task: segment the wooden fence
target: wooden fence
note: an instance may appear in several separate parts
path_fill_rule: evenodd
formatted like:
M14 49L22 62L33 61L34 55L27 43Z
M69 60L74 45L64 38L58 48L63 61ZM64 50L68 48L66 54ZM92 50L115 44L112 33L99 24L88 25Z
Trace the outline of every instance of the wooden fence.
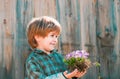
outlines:
M120 70L120 18L120 0L0 0L0 79L24 79L24 62L30 51L26 38L25 30L28 23L33 17L47 16L51 16L55 18L59 21L63 28L61 36L59 40L59 43L58 50L64 54L68 53L71 51L79 49L85 49L89 51L91 60L100 62L101 66L96 68L97 67L92 67L88 70L86 75L80 79L120 79L120 74L119 76Z

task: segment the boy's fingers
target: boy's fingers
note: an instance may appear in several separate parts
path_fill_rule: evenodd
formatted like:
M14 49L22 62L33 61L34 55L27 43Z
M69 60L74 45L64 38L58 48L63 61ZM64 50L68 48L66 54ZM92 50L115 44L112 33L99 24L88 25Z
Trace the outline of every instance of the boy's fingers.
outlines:
M74 77L78 72L78 70L76 68L73 72L69 73L68 74L66 70L64 73L64 75L68 78Z
M81 77L87 72L85 71L83 72L78 72L76 76L77 77Z
M76 69L72 72L71 73L75 74L79 71Z
M67 73L67 71L65 71L64 74L65 76Z
M76 68L74 71L66 75L70 76L68 77L73 77L77 74L78 70Z

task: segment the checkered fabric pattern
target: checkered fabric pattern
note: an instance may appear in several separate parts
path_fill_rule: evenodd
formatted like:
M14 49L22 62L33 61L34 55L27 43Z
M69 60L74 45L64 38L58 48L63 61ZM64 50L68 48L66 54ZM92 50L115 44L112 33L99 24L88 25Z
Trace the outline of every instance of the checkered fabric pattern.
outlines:
M66 66L63 61L63 56L55 50L51 51L51 52L50 54L46 54L46 53L40 50L36 49L35 48L28 57L25 64L25 79L64 79L66 78L62 75L62 71L63 72L67 69Z

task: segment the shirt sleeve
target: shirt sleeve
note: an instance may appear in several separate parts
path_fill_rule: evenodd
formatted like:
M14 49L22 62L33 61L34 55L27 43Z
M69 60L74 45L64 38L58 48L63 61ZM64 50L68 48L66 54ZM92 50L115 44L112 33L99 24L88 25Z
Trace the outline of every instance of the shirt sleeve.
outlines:
M68 79L61 73L63 72L55 74L54 74L50 76L48 76L44 79Z
M26 74L27 78L25 79L66 79L66 78L62 73L61 71L61 73L57 73L49 76L46 76L43 71L35 61L30 61L26 63Z
M46 76L44 75L42 70L36 62L37 61L29 61L27 62L26 63L26 76L27 78L25 79L45 79Z

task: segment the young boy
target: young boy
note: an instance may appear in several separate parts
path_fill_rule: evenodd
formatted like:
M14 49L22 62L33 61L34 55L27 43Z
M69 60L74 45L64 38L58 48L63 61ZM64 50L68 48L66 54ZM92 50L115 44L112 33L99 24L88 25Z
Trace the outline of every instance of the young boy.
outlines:
M28 57L25 64L26 69L25 72L25 79L69 79L73 77L81 77L87 72L80 72L76 69L72 72L68 73L66 72L67 68L63 61L62 62L63 58L62 56L55 48L55 47L58 41L58 38L61 32L61 27L59 23L54 19L46 16L42 16L44 17L36 18L35 18L31 21L30 22L27 27L27 36L29 44L33 50L29 56Z

